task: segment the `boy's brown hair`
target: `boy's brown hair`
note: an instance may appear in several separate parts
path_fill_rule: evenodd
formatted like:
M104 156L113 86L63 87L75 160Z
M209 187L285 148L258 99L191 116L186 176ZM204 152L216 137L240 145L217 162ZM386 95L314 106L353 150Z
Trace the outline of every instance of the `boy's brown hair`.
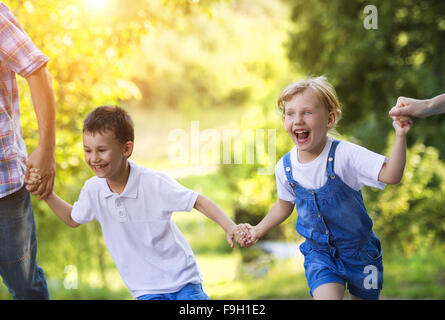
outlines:
M134 124L131 118L127 112L118 106L103 105L96 108L87 115L84 121L83 128L83 133L87 132L90 133L103 133L108 130L113 132L117 140L124 144L128 141L134 142Z

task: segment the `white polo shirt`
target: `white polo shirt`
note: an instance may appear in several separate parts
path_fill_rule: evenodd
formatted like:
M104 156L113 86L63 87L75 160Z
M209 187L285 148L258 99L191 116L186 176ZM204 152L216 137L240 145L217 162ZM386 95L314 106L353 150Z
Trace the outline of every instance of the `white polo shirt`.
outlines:
M166 174L150 169L141 167L129 161L130 165L130 172L128 181L124 191L120 194L113 193L108 186L105 178L94 177L86 181L81 191L78 201L74 203L71 214L73 220L80 224L88 222L94 219L98 220L101 226L105 242L123 280L134 298L145 294L176 292L188 283L202 283L202 273L197 265L192 249L174 222L171 217L173 211L191 211L199 194L184 187Z

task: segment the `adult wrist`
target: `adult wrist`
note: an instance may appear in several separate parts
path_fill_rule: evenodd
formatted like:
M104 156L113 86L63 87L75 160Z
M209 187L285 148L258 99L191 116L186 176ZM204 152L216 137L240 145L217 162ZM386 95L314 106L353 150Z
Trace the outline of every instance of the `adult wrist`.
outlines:
M41 139L38 145L39 148L51 153L54 154L55 150L55 141L53 141L45 139Z
M445 113L445 94L443 94L427 100L427 107L429 115L444 113Z

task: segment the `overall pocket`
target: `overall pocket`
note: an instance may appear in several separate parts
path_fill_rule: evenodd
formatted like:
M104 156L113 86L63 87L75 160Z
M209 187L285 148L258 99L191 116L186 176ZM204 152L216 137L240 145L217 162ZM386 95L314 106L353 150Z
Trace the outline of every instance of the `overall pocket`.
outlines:
M380 240L377 238L370 238L360 251L361 256L364 261L375 262L380 262L382 259L382 250Z

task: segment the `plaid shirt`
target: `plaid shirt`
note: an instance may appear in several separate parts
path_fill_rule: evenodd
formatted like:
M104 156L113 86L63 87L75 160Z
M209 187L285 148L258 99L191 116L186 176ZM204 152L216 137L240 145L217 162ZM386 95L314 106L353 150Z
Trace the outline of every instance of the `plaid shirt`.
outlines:
M12 13L1 1L0 4L0 198L4 197L20 189L24 184L26 168L27 152L23 137L20 122L20 114L19 97L16 77L16 73L23 77L27 77L42 66L46 65L49 60L32 42Z

